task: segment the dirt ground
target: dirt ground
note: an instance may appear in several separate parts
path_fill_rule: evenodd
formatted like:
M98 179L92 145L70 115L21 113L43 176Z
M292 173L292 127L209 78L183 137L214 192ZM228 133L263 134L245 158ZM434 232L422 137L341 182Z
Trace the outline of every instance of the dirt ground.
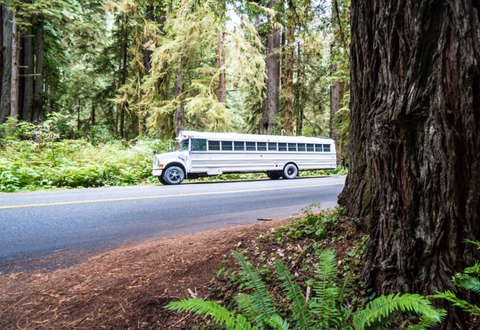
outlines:
M162 308L170 301L193 296L208 300L210 293L209 285L214 279L219 263L231 257L231 249L246 244L271 228L292 221L291 217L276 220L215 230L157 240L113 250L93 257L85 262L66 269L61 269L51 272L44 271L12 273L0 277L0 329L180 329L184 326L186 317Z

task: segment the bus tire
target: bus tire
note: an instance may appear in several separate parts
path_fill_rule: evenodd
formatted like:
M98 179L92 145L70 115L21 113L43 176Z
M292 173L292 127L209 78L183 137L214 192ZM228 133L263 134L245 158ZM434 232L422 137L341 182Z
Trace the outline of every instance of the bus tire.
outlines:
M291 163L290 163L286 165L285 166L283 170L283 178L288 179L294 179L298 174L298 170L295 164Z
M281 171L267 171L267 175L270 179L275 180L276 180L280 179L282 175Z
M158 178L161 184L162 183L163 185L167 185L167 183L163 178L163 176L158 176Z
M181 167L177 166L171 166L166 169L163 174L163 179L166 183L168 185L175 185L179 184L183 181L185 177L185 173L183 169Z

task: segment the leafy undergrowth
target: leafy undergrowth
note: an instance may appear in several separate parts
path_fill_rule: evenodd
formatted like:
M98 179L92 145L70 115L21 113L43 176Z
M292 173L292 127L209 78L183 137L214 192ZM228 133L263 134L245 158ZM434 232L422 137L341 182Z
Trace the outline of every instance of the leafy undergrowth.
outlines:
M0 146L0 192L11 192L39 190L121 186L145 184L159 184L156 177L151 176L152 150L163 152L167 149L166 144L158 140L140 140L127 143L120 141L101 143L95 145L85 140L73 140L38 142L27 140L23 141L4 141ZM217 176L202 178L193 181L205 182L231 180L259 179L267 177L264 173L248 173ZM311 171L301 172L300 176L345 174L345 169L323 171Z
M279 280L279 264L284 266L292 276L293 281L300 289L307 302L315 298L319 264L326 250L333 256L336 271L331 278L337 297L344 311L365 307L367 303L376 295L360 281L359 274L361 260L367 239L357 221L344 217L342 208L313 213L312 206L306 209L306 217L295 219L290 223L276 227L248 242L237 244L232 255L236 255L237 263L233 259L228 259L219 264L215 282L211 286L210 299L226 309L248 314L248 311L242 310L241 298L245 293L254 294L255 290L246 282L242 272L246 271L238 264L238 255L241 255L244 260L266 285L268 292L272 297L274 308L286 323L292 322L292 317L287 311L292 301L284 293L284 281ZM183 323L183 329L224 329L209 318L190 316ZM345 313L343 321L350 322L349 313ZM265 329L270 327L263 325Z
M165 148L164 143L153 140L142 140L126 144L119 141L115 141L97 145L92 144L84 140L69 140L54 142L37 142L36 141L9 141L0 146L0 192L11 192L44 189L101 187L131 185L158 182L150 175L151 169L152 149L161 150Z

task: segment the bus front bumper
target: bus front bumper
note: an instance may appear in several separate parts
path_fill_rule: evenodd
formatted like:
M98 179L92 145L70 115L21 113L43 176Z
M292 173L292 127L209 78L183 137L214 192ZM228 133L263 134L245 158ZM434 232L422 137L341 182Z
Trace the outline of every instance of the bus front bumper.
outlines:
M164 170L159 169L155 169L151 171L151 175L154 176L160 176L162 175L162 171Z

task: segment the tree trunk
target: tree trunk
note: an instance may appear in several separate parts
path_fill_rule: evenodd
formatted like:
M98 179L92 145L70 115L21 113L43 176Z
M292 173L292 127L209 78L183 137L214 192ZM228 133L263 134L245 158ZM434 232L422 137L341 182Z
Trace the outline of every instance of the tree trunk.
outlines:
M330 124L330 138L331 138L336 142L338 141L334 123L335 115L339 109L340 107L340 86L338 81L334 81L332 85L330 87ZM331 68L332 76L337 70L337 64L333 64Z
M34 83L34 57L33 38L32 34L33 32L31 27L29 27L24 38L24 46L23 50L24 58L24 83L23 104L23 108L22 112L24 120L31 122L33 118L33 105Z
M92 104L91 111L91 125L92 127L95 126L96 122L96 109L94 104Z
M6 119L10 114L11 100L11 85L12 63L12 27L13 13L4 6L2 8L2 23L3 28L2 47L3 59L2 63L3 69L2 80L0 118L0 123L4 123Z
M184 128L184 104L182 100L181 99L178 107L175 113L175 136L178 136L180 133ZM184 92L183 87L183 79L179 69L176 70L175 85L175 99L178 100L181 98L181 94Z
M217 50L217 56L216 65L218 70L225 65L224 49L225 41L225 33L223 25L225 19L226 4L225 0L221 0L219 6L221 26L218 37ZM217 92L217 98L219 102L226 103L226 90L225 71L226 70L222 69L219 76L219 84Z
M266 98L263 105L262 124L262 134L273 134L275 126L275 119L279 106L279 95L280 73L280 54L281 56L280 42L281 33L279 28L275 26L272 21L271 27L272 25L271 31L267 37L266 58L266 73L267 77L266 86ZM278 0L270 0L268 4L268 8L274 8L277 6Z
M290 24L287 28L287 34L288 44L286 52L285 74L285 78L286 82L284 100L285 98L285 116L284 127L286 134L290 136L293 135L293 122L292 118L293 112L293 105L294 93L293 89L294 85L293 79L294 73L294 45L295 37L294 35L295 23L292 16L287 20Z
M128 50L127 29L128 17L126 17L124 24L124 33L122 41L123 45L123 66L121 74L121 86L125 85L127 76L127 62ZM125 121L125 109L126 105L124 101L121 105L120 124L120 135L122 139L125 137L124 131Z
M350 216L360 218L367 228L370 238L366 249L363 278L372 285L377 293L402 292L418 292L426 294L455 289L451 281L452 276L479 257L478 252L469 244L463 243L464 239L480 240L480 120L480 2L471 0L352 0L351 87L350 170L344 190L338 202L345 205ZM457 322L466 328L465 320L450 312L445 328Z
M43 118L44 88L43 73L44 55L45 51L44 34L44 24L43 20L38 20L36 28L36 60L35 67L36 65L35 76L35 85L33 103L33 120L38 120Z
M219 33L218 40L217 56L216 66L217 64L217 69L219 69L225 65L225 61L223 49L224 49L225 37L225 32L224 32L222 27L222 29ZM225 103L226 101L226 88L225 71L223 68L219 76L219 86L217 92L217 97L219 102Z
M1 96L3 76L3 65L4 67L3 59L4 55L3 32L3 10L4 6L0 3L0 96ZM2 124L5 120L6 119L2 117L2 105L3 101L0 97L0 124Z
M18 119L20 118L19 107L19 90L20 76L19 72L20 56L20 31L18 25L15 21L16 21L16 8L13 14L12 37L12 66L11 89L11 116Z

